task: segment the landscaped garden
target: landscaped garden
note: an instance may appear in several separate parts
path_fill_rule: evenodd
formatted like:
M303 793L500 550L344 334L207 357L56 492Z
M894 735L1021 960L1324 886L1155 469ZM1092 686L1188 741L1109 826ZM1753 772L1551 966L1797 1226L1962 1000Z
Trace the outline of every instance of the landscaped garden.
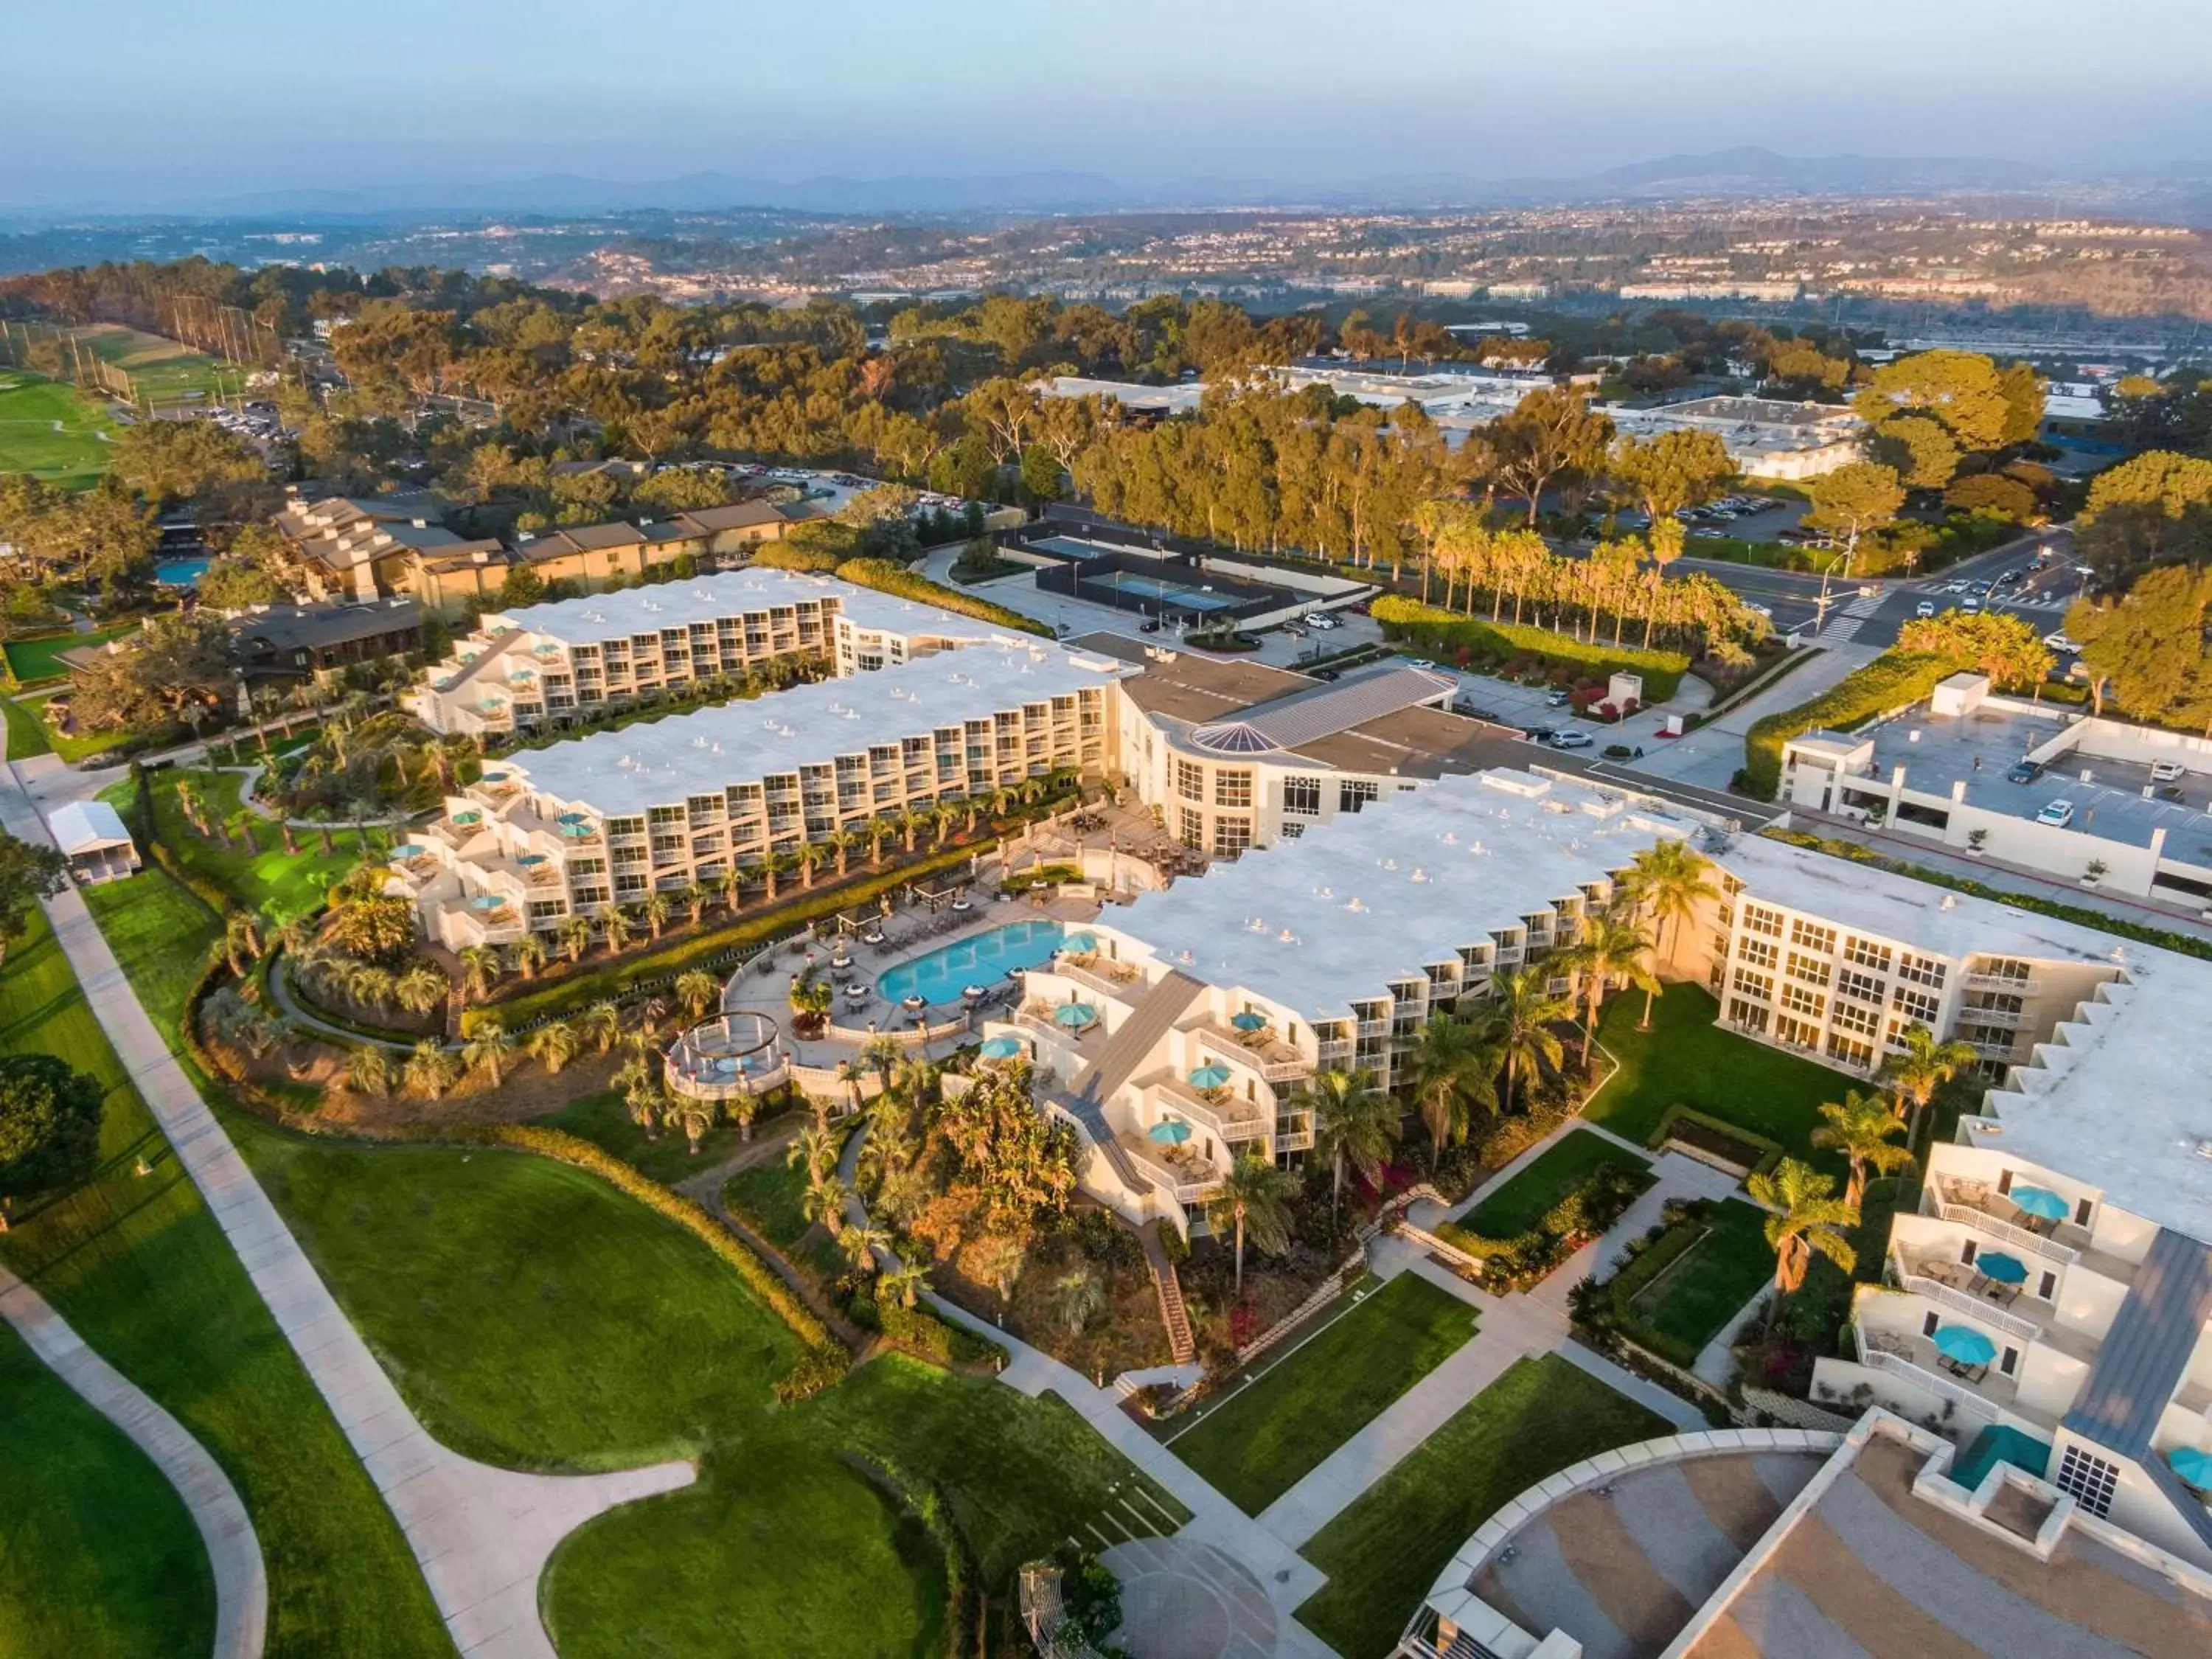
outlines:
M1265 1367L1232 1389L1170 1441L1175 1454L1248 1512L1256 1516L1463 1345L1474 1334L1475 1320L1468 1304L1415 1273L1407 1273L1366 1294L1304 1341L1294 1339Z
M1605 1449L1671 1431L1664 1419L1602 1384L1562 1358L1549 1355L1519 1361L1340 1513L1303 1548L1304 1557L1330 1577L1328 1586L1297 1608L1297 1618L1346 1659L1385 1659L1445 1565L1474 1532L1499 1508L1551 1474Z
M1732 1199L1672 1206L1659 1237L1639 1245L1632 1260L1603 1285L1603 1316L1623 1334L1679 1366L1691 1368L1704 1348L1773 1276L1775 1255L1764 1234L1766 1212L1752 1204Z
M1840 1172L1841 1160L1815 1147L1811 1135L1822 1124L1819 1107L1840 1099L1857 1079L1729 1030L1717 1023L1718 1006L1711 994L1698 986L1675 982L1656 1001L1650 1029L1639 1029L1644 999L1638 995L1617 996L1607 1008L1600 1026L1600 1041L1620 1067L1588 1102L1583 1117L1638 1144L1650 1145L1672 1107L1681 1105L1759 1136L1826 1171Z
M98 1167L91 1179L59 1198L18 1204L0 1256L40 1289L83 1338L174 1416L225 1466L255 1519L270 1585L270 1650L362 1656L450 1655L451 1645L398 1528L217 1226L125 1076L41 914L33 912L27 934L11 943L0 980L0 1052L52 1054L106 1087ZM173 1022L209 940L204 911L158 876L141 902L112 906L111 915L127 920L127 962L159 1022L166 998ZM90 890L96 899L141 887L137 881Z
M1495 1290L1525 1289L1543 1279L1588 1242L1603 1235L1654 1181L1647 1159L1603 1135L1579 1126L1568 1131L1459 1221L1439 1224L1435 1236L1482 1265L1484 1281Z
M1461 1224L1466 1230L1491 1238L1510 1237L1534 1228L1562 1200L1580 1189L1598 1172L1610 1169L1642 1177L1642 1185L1649 1186L1648 1161L1605 1136L1578 1128L1571 1130L1465 1215Z

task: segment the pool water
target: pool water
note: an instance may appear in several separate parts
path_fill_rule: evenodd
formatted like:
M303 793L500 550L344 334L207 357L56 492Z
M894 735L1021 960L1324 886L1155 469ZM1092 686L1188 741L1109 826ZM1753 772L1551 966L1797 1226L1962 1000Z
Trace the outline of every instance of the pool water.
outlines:
M210 560L206 557L189 557L162 561L155 563L154 574L157 584L173 586L193 586L210 567Z
M894 1004L917 994L931 1004L957 1003L967 984L990 986L1011 970L1035 967L1048 960L1059 946L1065 929L1057 920L1030 920L1006 924L889 969L878 981L878 994Z

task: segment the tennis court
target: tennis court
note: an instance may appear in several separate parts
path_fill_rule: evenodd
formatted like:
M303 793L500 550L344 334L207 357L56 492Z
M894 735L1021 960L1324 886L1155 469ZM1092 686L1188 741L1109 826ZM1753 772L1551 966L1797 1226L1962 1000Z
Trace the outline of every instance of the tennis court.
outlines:
M1103 587L1146 601L1195 611L1212 611L1234 608L1242 601L1237 598L1128 571L1113 571L1085 577L1082 585L1087 587Z

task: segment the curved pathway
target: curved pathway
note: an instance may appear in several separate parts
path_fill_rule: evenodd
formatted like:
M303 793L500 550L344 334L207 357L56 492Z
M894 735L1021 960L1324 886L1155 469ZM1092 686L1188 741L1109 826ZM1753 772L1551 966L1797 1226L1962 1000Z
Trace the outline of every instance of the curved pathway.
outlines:
M44 904L85 997L138 1091L401 1528L456 1648L472 1659L558 1659L538 1613L538 1587L545 1563L562 1537L606 1509L690 1485L697 1476L690 1462L672 1462L610 1474L556 1477L504 1470L462 1457L440 1444L416 1418L350 1322L144 1011L76 889L69 886ZM8 765L0 763L0 822L16 836L46 845L52 840Z
M39 1292L0 1265L0 1314L59 1379L125 1434L148 1456L181 1498L206 1548L216 1593L214 1659L259 1659L264 1646L269 1593L262 1553L250 1516L234 1486L211 1455L168 1412L131 1383L85 1343Z

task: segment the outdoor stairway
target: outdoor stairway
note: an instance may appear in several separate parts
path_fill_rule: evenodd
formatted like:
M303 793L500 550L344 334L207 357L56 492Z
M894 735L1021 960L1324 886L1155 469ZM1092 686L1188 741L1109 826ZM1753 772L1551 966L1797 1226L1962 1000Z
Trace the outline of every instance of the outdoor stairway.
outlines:
M1197 981L1172 971L1158 982L1100 1048L1094 1060L1055 1101L1076 1119L1126 1186L1137 1194L1147 1191L1152 1184L1120 1144L1103 1114L1103 1105L1150 1054L1204 988Z
M1160 1237L1161 1222L1153 1218L1138 1230L1159 1302L1164 1326L1169 1338L1172 1359L1177 1365L1189 1363L1194 1357L1194 1344L1175 1266L1167 1255Z

